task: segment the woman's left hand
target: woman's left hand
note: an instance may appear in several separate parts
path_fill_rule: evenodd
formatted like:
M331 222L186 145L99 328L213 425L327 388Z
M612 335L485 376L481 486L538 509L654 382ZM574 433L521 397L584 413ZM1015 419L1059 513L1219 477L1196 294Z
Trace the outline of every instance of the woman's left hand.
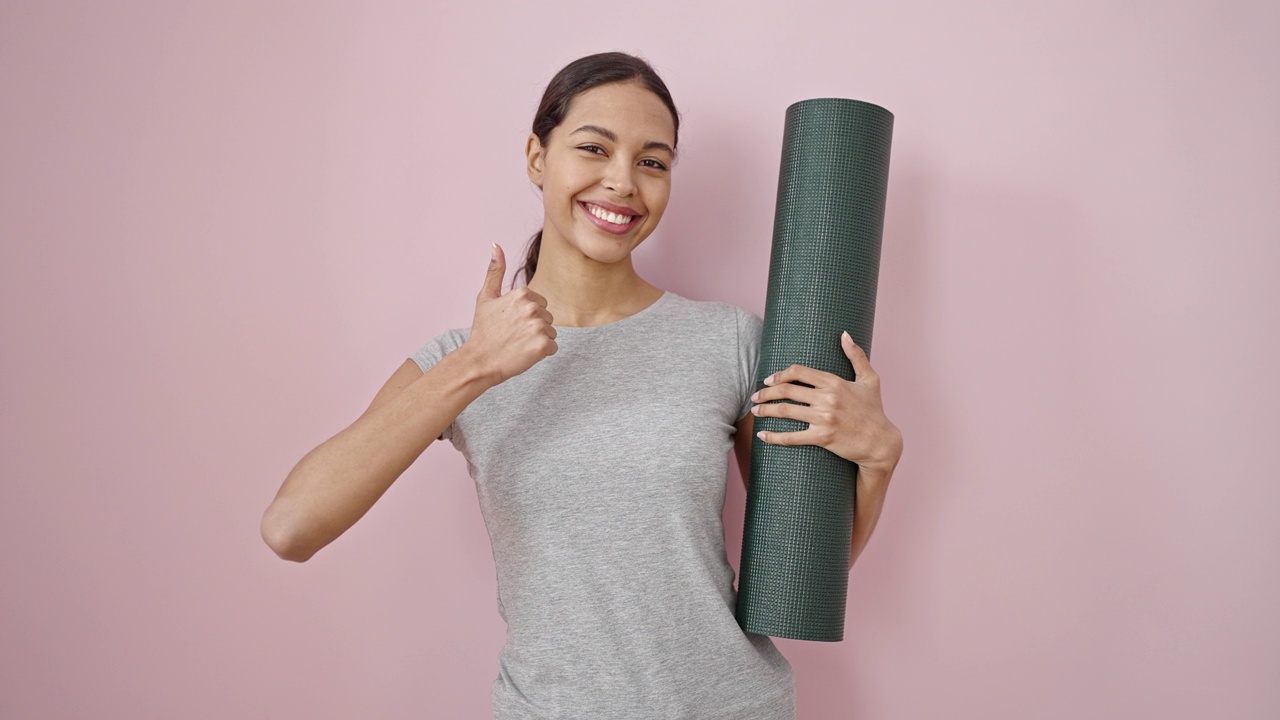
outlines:
M879 376L871 366L865 352L844 332L841 342L844 352L853 365L855 381L848 381L836 375L801 365L793 365L764 380L767 386L751 397L757 404L751 410L757 417L782 417L808 423L808 428L794 432L758 432L762 441L779 445L814 445L822 447L866 469L892 472L902 454L902 439L900 431L885 415L882 407ZM780 403L762 404L783 399L804 404ZM797 381L814 387L796 386Z

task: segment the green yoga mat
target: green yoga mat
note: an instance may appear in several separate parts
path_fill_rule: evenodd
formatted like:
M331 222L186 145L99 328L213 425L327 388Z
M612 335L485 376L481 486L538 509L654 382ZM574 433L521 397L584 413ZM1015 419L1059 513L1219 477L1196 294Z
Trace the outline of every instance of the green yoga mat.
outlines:
M763 379L796 363L854 380L853 369L839 342L844 330L870 354L889 163L893 115L883 107L848 99L825 98L800 101L787 108L757 387L763 387ZM843 640L857 466L818 446L773 446L756 438L753 447L735 617L746 632L819 642ZM757 417L754 428L774 432L805 430L808 424L785 418Z

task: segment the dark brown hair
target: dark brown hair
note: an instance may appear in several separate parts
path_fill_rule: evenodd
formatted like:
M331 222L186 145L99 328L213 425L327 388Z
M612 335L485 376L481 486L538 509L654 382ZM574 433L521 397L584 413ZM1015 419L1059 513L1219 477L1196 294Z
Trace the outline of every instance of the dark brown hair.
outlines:
M543 145L547 145L551 132L563 122L572 100L580 93L602 85L619 82L634 82L654 93L670 110L675 127L674 148L678 139L679 115L669 92L663 81L649 64L641 58L619 52L606 52L583 57L568 64L555 75L547 86L533 121L532 131ZM541 228L529 241L525 263L517 272L512 281L522 273L526 285L536 271L542 237Z

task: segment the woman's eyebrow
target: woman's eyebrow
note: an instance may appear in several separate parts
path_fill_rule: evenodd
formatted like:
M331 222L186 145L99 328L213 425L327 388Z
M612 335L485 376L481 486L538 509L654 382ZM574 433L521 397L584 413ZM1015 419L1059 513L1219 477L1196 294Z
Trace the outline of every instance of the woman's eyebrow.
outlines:
M583 132L587 132L597 134L613 142L618 142L617 135L608 129L593 125L584 125L573 131L571 135ZM674 151L668 144L657 141L649 141L644 144L641 150L657 149L666 151L670 155L674 156Z

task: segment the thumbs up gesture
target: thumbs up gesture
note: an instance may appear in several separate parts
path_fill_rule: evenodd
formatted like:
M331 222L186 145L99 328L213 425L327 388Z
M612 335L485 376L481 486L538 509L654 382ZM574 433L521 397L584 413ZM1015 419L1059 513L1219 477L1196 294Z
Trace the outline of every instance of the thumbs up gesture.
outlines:
M501 288L506 268L505 255L500 246L494 244L492 257L482 286L476 300L476 307L470 335L465 344L473 349L499 384L523 372L539 361L557 351L556 331L544 297L523 286L502 295Z

